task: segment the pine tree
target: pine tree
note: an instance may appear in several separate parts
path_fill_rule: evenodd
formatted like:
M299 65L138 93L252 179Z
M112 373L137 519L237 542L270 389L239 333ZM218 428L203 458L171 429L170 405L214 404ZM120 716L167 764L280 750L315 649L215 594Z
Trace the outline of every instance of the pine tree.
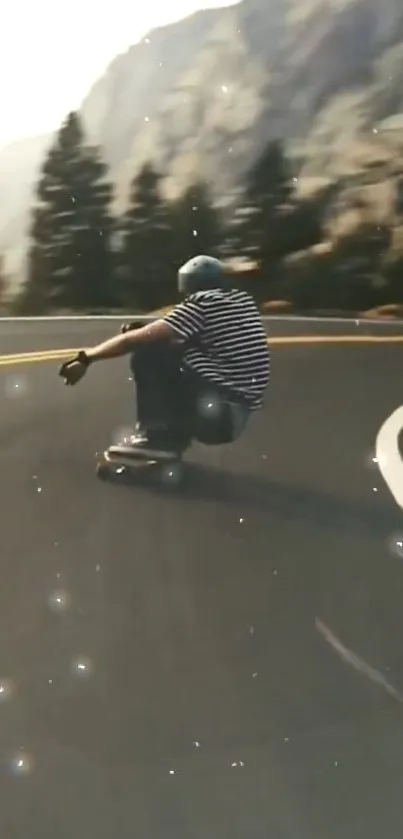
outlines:
M246 257L259 263L262 272L265 276L274 261L283 255L284 247L281 232L292 192L292 179L283 150L282 144L278 141L271 141L251 169L247 177L244 192L235 214L234 222L229 226L228 235L233 255Z
M282 256L306 249L321 242L323 238L324 203L321 196L299 200L293 199L291 203L279 218L277 245L278 253Z
M175 263L177 268L189 259L197 254L218 255L222 238L221 220L218 212L212 203L207 187L202 182L196 182L188 188L173 207L175 243Z
M60 129L44 163L36 192L37 203L33 210L30 231L31 245L28 256L27 281L22 293L20 308L35 311L57 308L74 308L87 310L96 307L109 307L116 302L110 244L111 226L109 211L111 187L106 180L106 168L100 158L99 150L85 143L79 116L75 113L70 113Z
M161 192L161 174L155 170L151 164L146 163L132 182L128 207L120 223L122 249L120 257L120 271L125 278L125 303L147 311L171 302L175 289L175 275L173 262L172 224L171 211Z

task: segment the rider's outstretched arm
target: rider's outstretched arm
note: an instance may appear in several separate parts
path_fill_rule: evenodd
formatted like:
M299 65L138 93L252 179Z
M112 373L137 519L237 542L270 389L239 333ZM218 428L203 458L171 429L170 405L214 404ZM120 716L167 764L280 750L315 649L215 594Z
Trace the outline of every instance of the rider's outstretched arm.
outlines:
M88 359L91 363L97 361L110 359L125 355L133 351L137 345L162 340L173 340L176 336L174 330L166 323L162 320L157 320L136 330L126 332L113 337L96 346L85 350Z
M82 350L73 358L63 363L59 369L59 374L64 380L66 385L75 385L85 374L87 369L93 362L116 358L133 352L137 345L165 340L177 340L177 335L173 328L162 320L158 320L138 329L119 334L92 348Z

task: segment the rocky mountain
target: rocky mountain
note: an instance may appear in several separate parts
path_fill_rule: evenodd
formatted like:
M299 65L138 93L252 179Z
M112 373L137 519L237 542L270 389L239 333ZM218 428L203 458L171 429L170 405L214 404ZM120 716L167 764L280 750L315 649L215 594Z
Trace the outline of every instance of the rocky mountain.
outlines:
M403 0L244 0L235 6L199 12L175 24L154 31L114 61L90 91L82 106L82 116L90 140L101 145L116 184L116 210L124 207L129 181L143 161L151 159L166 173L166 193L174 195L193 178L202 176L209 182L218 200L225 201L232 197L244 172L269 139L280 136L286 140L302 190L312 189L326 181L353 182L370 168L372 181L384 179L384 166L394 167L397 157L403 158ZM2 215L0 222L0 245L21 251L19 233L23 228L30 190L46 143L27 141L24 155L0 152L0 192ZM13 189L13 178L21 187Z
M251 130L261 114L270 67L280 61L287 32L287 6L284 0L244 0L239 5L197 13L173 25L156 30L139 44L114 61L104 78L99 80L83 103L82 114L91 139L102 144L117 185L117 202L120 207L126 198L127 185L134 171L151 156L168 176L166 185L168 194L174 194L198 173L214 181L220 168L225 176L217 181L217 193L225 186L233 186L241 167L254 156L263 138L262 132Z
M114 62L83 103L82 114L92 139L102 144L116 180L118 206L125 202L128 181L140 164L151 157L168 175L167 188L172 194L200 173L209 181L220 199L230 193L251 161L270 138L285 137L305 178L333 177L360 165L360 146L380 146L379 122L403 110L403 5L401 0L244 0L238 5L195 15L175 25L158 30Z

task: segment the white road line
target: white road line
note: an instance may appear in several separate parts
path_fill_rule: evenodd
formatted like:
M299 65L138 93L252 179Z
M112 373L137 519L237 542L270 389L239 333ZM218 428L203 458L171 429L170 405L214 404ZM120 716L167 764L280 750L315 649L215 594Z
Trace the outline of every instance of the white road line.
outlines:
M353 652L345 647L344 645L324 623L317 617L315 623L317 630L322 636L338 654L340 658L359 672L380 686L392 697L400 703L403 703L403 695L392 685L388 682L382 673L374 668Z
M26 323L83 321L118 321L123 322L134 320L147 322L155 320L163 314L158 311L147 315L126 313L105 315L60 315L38 316L0 316L0 323ZM399 319L388 320L375 318L371 319L359 319L352 317L314 317L294 315L262 315L261 318L264 323L276 322L293 324L297 323L312 324L349 324L358 327L370 327L374 325L380 326L386 329L396 327L403 329L403 320Z
M403 462L399 448L399 435L403 428L403 406L400 406L386 419L378 433L376 440L376 455L378 466L383 478L396 502L403 510Z

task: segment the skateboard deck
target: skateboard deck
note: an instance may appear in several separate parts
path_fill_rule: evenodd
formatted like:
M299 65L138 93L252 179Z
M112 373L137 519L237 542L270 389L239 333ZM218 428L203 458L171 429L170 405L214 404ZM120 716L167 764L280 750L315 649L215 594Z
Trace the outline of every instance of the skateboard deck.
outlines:
M124 445L114 445L105 450L102 454L97 456L97 465L96 470L98 477L102 479L135 477L144 479L147 483L152 482L161 486L174 489L182 484L184 479L184 469L181 457L169 458L162 456L151 457Z

